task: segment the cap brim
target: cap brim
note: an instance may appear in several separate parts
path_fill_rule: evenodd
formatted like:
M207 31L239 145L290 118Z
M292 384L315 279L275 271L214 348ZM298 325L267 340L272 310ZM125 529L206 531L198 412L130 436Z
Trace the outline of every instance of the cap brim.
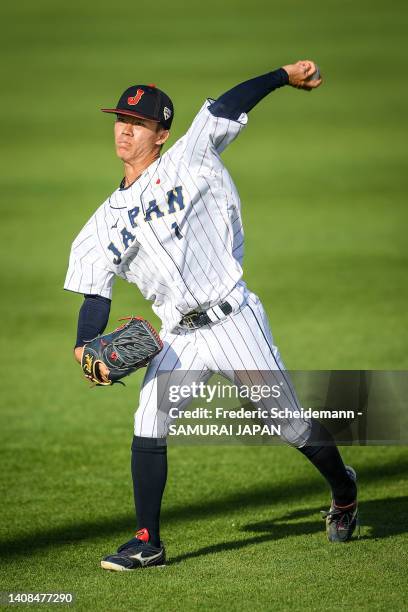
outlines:
M102 112L130 116L146 119L159 123L160 122L158 119L132 111L116 108L114 109L101 109Z

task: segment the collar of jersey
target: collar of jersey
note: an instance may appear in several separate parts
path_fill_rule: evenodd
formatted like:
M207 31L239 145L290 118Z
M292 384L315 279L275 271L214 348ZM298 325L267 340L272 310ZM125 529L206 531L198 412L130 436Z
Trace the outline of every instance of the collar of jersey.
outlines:
M149 171L152 171L153 175L157 168L153 168L156 163L157 167L160 163L161 161L161 157L160 155L158 159L157 159L148 166L137 179L134 180L129 186L125 187L122 186L125 180L125 177L123 177L120 183L119 187L119 191L125 191L129 190L133 186L140 181L141 182L145 175L149 173Z

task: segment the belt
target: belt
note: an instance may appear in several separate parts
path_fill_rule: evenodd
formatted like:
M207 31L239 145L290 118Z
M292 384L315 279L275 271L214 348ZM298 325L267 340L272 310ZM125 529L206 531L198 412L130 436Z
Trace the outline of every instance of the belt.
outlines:
M191 329L195 329L211 323L215 322L224 318L222 315L226 316L232 312L232 306L226 301L205 311L193 311L183 316L179 324L179 326ZM222 312L218 314L219 309Z

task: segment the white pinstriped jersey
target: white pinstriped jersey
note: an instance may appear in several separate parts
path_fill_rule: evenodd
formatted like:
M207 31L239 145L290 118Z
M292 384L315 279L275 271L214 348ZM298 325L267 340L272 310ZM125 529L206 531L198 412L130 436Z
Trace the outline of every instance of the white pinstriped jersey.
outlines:
M243 233L240 210L240 200L235 186L220 157L223 150L236 138L247 122L247 116L243 113L237 122L213 116L207 109L212 100L206 100L187 133L146 169L139 179L126 189L117 189L96 211L73 242L64 288L79 293L100 295L111 299L114 277L118 276L138 286L144 297L154 302L153 309L161 319L165 330L172 330L184 315L198 308L203 309L212 308L226 297L241 304L245 291L245 285L242 281Z

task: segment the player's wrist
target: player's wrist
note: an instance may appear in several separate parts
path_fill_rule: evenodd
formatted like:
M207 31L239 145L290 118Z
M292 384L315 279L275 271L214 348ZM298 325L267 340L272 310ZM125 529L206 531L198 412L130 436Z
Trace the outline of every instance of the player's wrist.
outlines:
M280 78L281 84L282 86L289 85L290 83L289 74L285 67L282 67L273 72L278 76L279 80Z
M296 67L292 64L293 65L286 65L282 66L282 70L287 76L287 83L288 85L292 85L291 81L291 77L294 73L294 68Z

